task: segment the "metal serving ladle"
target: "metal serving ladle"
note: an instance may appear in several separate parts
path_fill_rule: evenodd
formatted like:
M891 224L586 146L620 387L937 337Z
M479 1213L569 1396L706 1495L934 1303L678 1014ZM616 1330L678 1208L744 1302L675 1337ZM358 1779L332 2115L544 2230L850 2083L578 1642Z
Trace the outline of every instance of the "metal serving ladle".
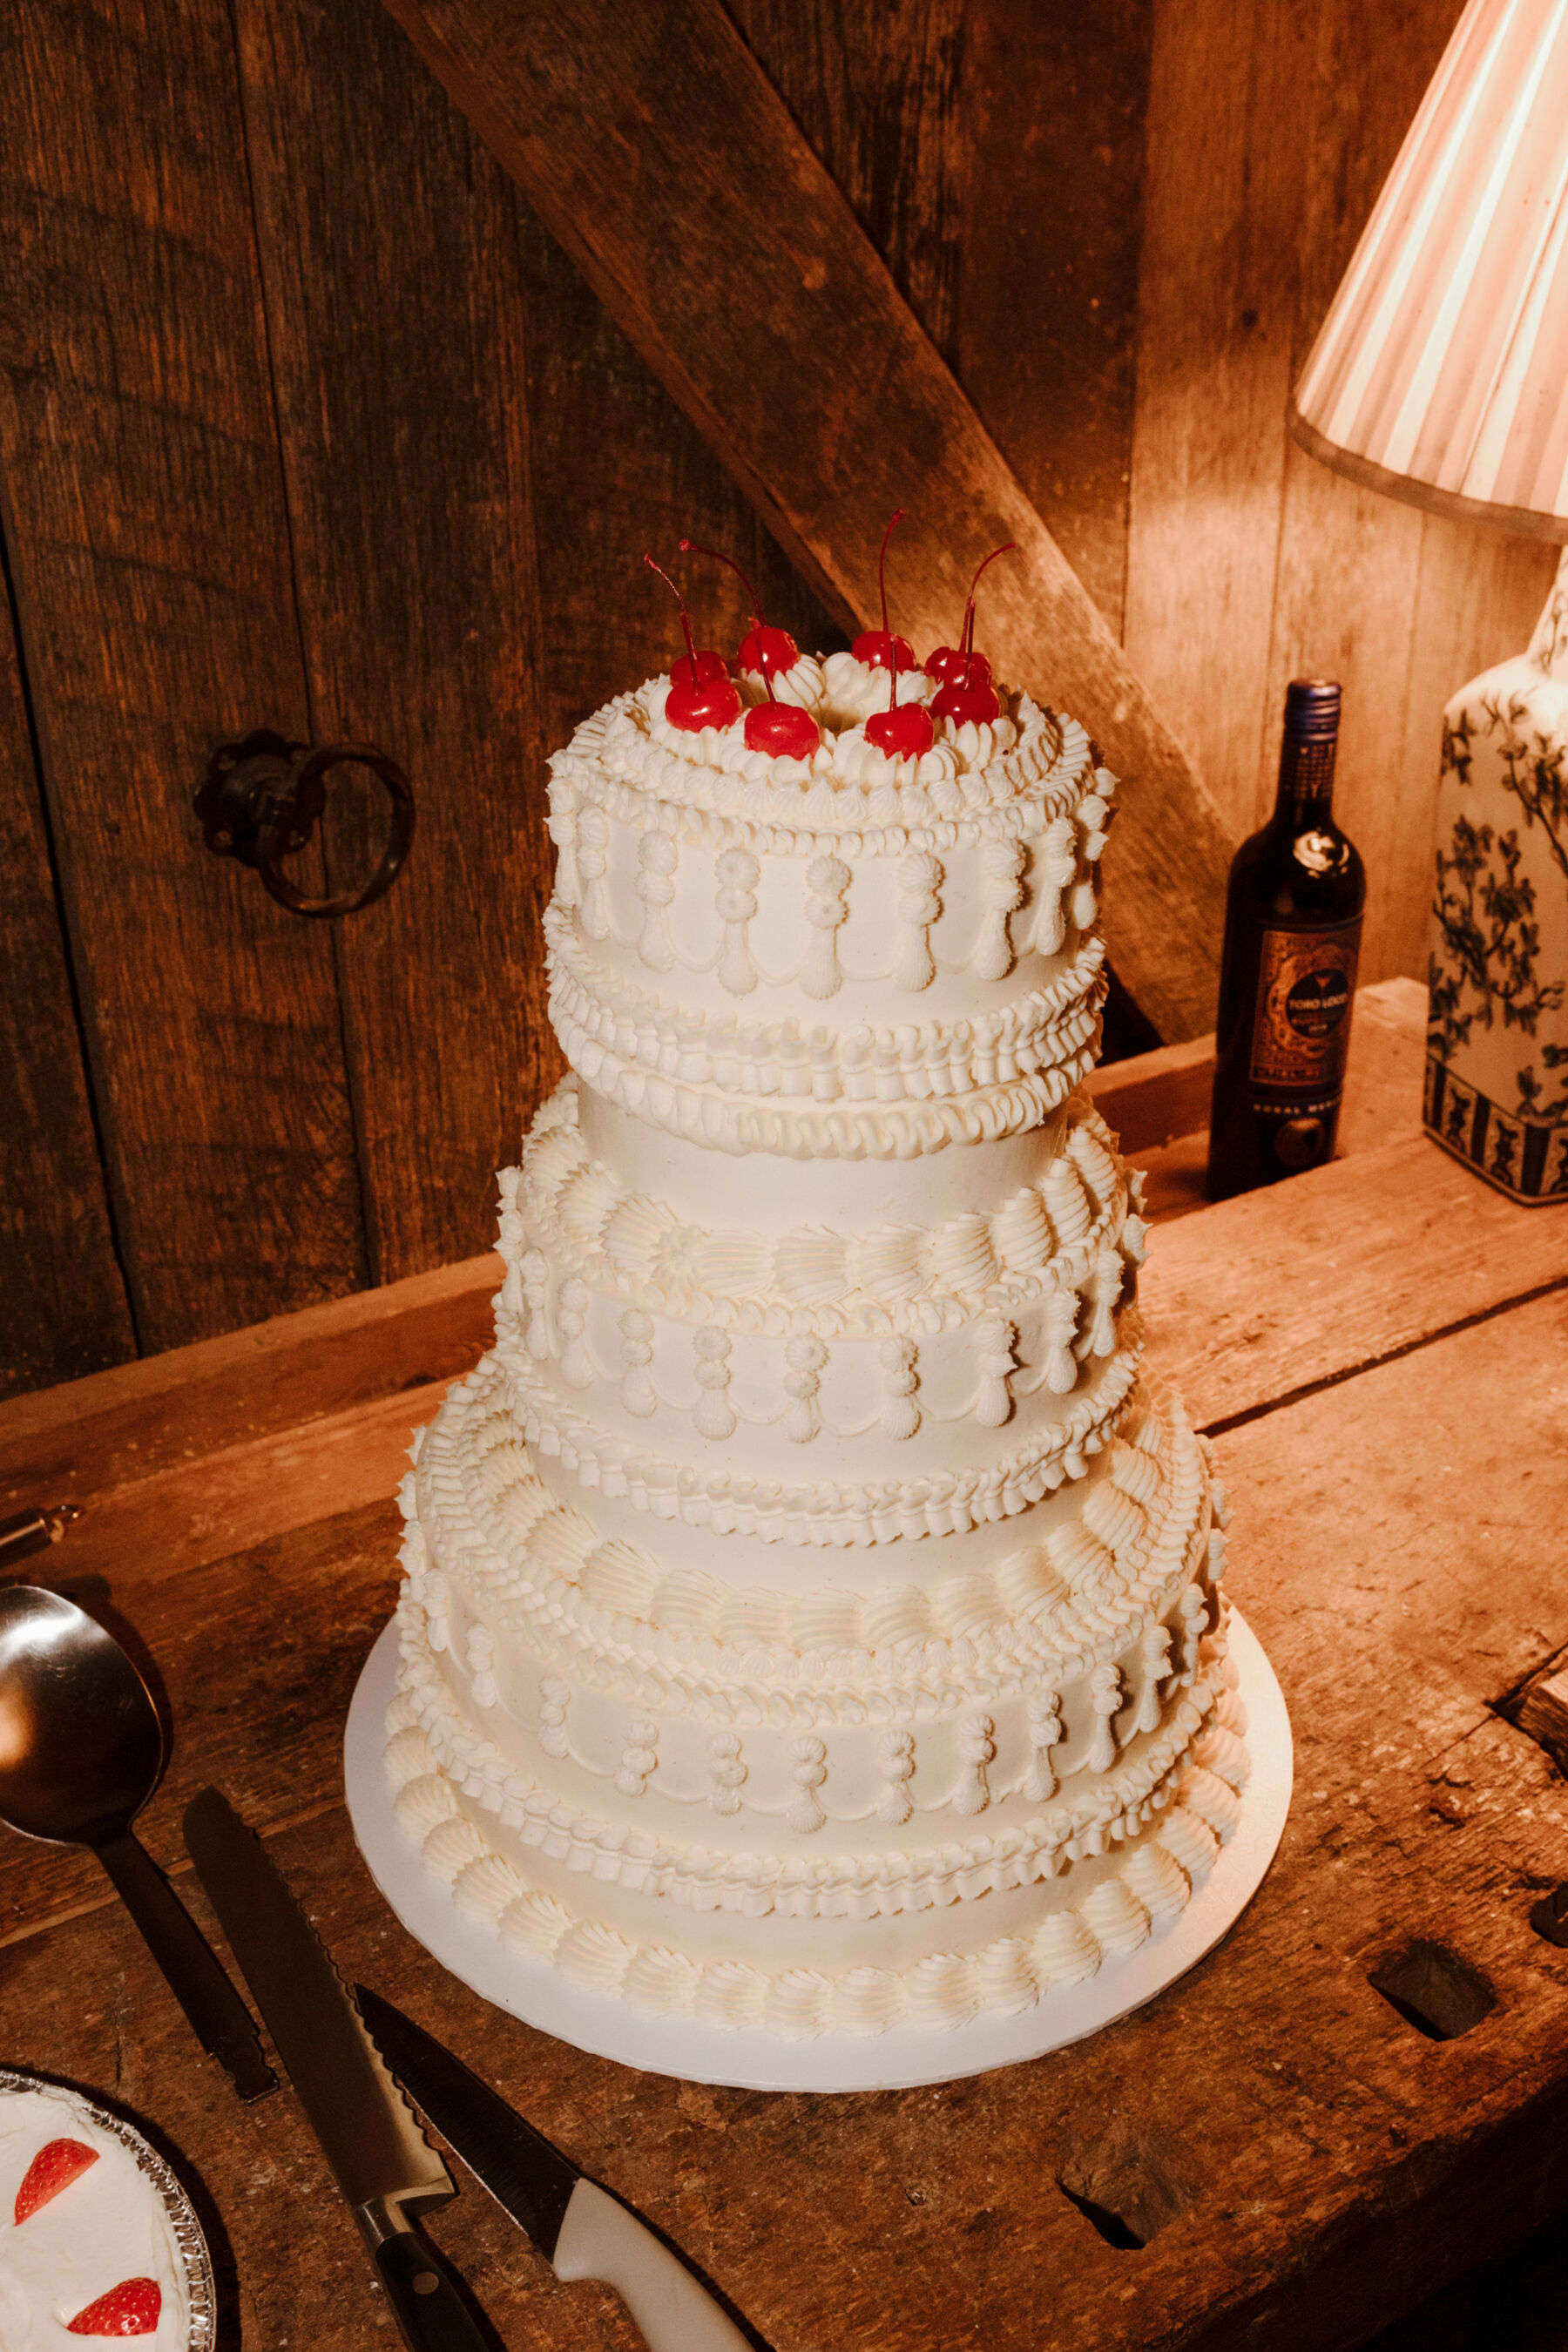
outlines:
M31 1839L90 1847L100 1860L205 2049L226 2069L243 2100L256 2099L276 2086L251 2016L216 1957L162 1874L132 1834L132 1822L157 1785L165 1758L162 1727L152 1696L131 1658L106 1630L67 1598L41 1588L17 1584L0 1591L0 1819Z

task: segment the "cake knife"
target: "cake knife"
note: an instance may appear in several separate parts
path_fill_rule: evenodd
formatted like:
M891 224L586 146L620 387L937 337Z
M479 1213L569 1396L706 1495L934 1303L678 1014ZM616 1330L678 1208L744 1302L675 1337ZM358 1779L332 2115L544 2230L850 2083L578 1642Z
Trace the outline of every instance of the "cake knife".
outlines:
M613 2287L623 2298L652 2352L750 2352L748 2340L683 2261L633 2212L596 2186L452 2053L391 2003L362 1984L354 1987L355 2000L377 2048L416 2105L476 2178L521 2228L563 2282L591 2277Z
M493 2352L493 2342L473 2317L456 2274L416 2224L415 2217L449 2200L457 2192L445 2165L429 2145L377 2052L338 1973L292 1893L257 1837L216 1789L208 1787L186 1808L183 1829L193 1861L337 2182L354 2214L409 2352Z

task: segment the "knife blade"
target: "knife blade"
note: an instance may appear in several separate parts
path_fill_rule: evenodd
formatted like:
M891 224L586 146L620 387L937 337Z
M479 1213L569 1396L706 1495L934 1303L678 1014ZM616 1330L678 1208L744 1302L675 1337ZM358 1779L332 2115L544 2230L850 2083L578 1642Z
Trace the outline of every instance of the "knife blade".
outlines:
M428 2144L369 2035L342 1978L261 1842L216 1789L206 1788L190 1803L184 1817L184 1836L193 1862L335 2179L362 2231L409 2352L494 2352L472 2315L455 2273L416 2224L416 2216L448 2200L457 2191L446 2166Z
M652 2352L752 2352L748 2340L685 2263L632 2211L599 2188L459 2060L386 1999L356 1983L353 1996L379 2052L409 2095L479 2182L521 2228L563 2282L594 2277L621 2294Z

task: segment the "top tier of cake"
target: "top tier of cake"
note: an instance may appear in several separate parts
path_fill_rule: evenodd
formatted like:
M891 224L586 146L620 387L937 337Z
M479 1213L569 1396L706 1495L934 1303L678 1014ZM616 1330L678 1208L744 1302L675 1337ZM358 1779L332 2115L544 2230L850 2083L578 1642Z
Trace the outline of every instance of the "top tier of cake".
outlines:
M742 723L693 734L668 723L668 677L616 699L584 723L552 764L550 829L560 856L548 925L553 1020L571 1063L600 1102L699 1146L802 1160L918 1160L952 1141L993 1142L1036 1129L1088 1073L1103 985L1094 884L1114 783L1079 726L1006 690L991 726L936 724L933 747L920 758L892 761L866 739L865 719L888 703L889 676L843 654L801 660L773 688L818 719L824 740L808 761L748 751ZM936 688L918 670L897 681L900 701L929 699ZM741 684L752 702L764 691L754 678Z

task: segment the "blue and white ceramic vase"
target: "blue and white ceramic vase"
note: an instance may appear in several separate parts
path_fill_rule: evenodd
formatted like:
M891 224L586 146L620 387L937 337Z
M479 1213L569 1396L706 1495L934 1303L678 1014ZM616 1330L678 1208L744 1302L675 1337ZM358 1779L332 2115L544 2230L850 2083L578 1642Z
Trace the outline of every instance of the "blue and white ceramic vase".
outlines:
M1531 1204L1568 1200L1568 554L1566 548L1528 651L1489 670L1460 690L1445 710L1431 945L1425 1121L1434 1138L1511 1198Z

